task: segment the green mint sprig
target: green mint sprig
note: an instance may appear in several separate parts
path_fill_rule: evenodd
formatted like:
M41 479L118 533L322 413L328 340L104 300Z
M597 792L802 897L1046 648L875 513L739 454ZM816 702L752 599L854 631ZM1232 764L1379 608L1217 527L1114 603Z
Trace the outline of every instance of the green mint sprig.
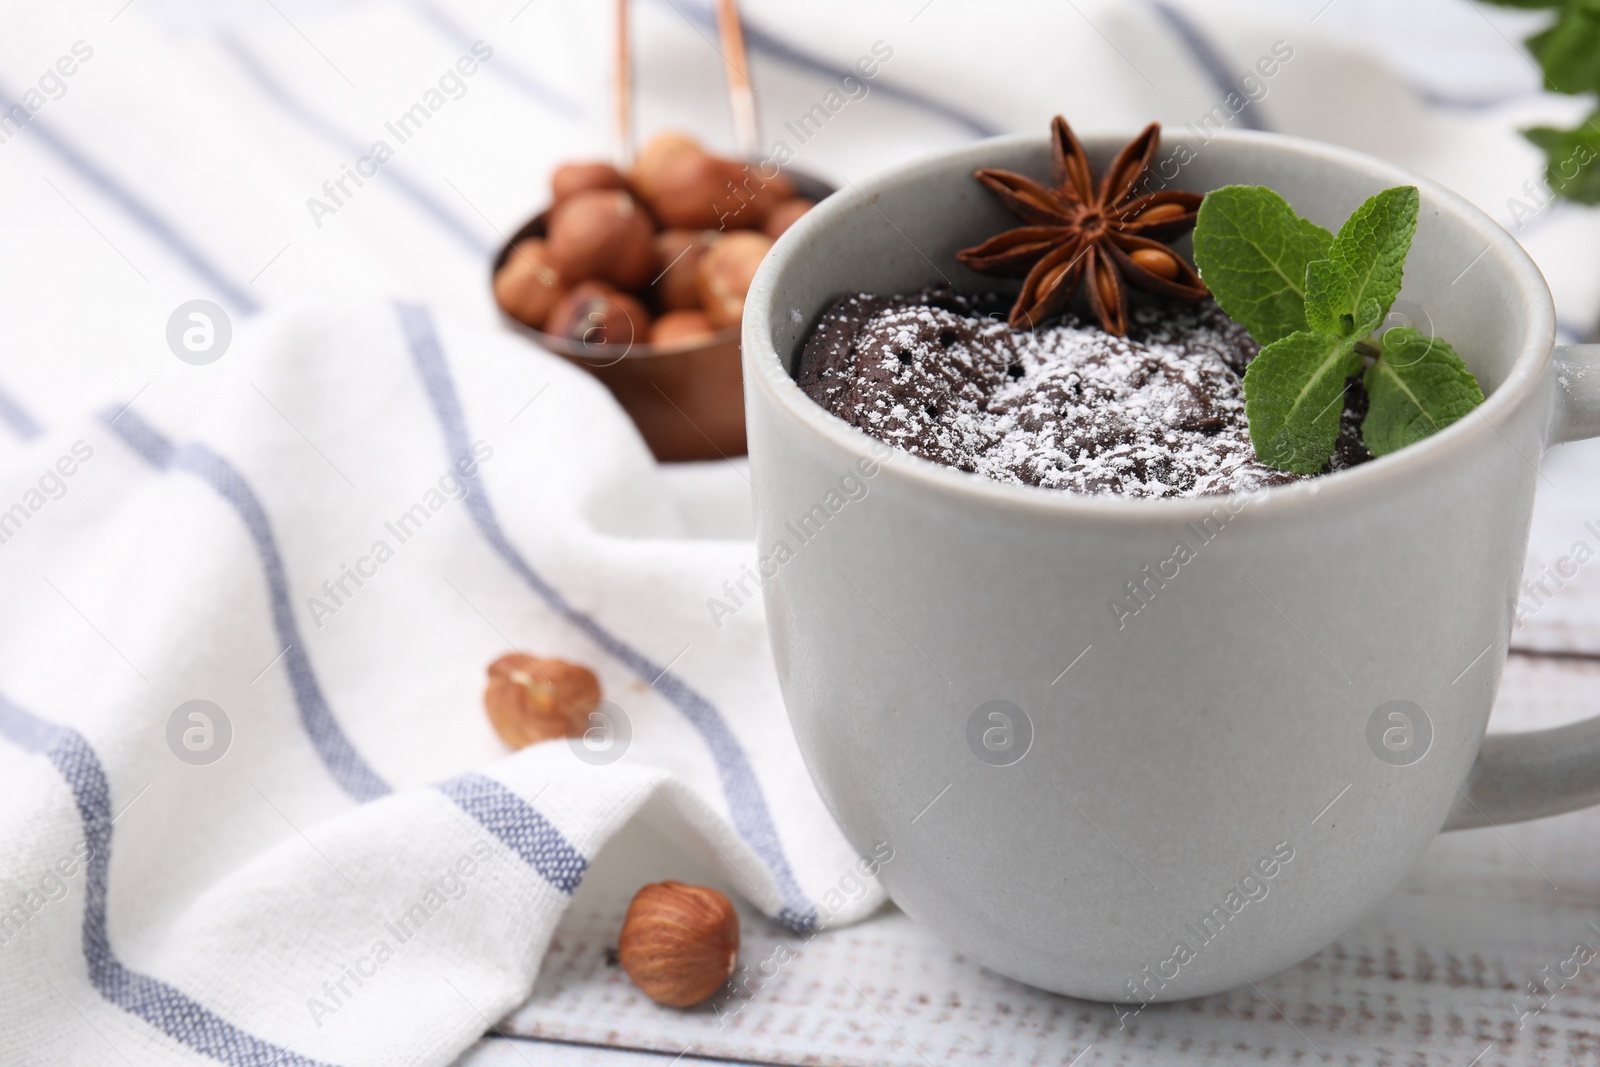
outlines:
M1546 89L1566 94L1579 95L1600 92L1600 7L1591 0L1487 0L1494 5L1513 8L1554 10L1557 18L1549 27L1527 38L1524 43L1540 65ZM1558 196L1585 204L1600 204L1600 167L1591 166L1600 155L1600 110L1596 110L1577 126L1567 130L1545 126L1522 130L1523 135L1546 153L1546 182Z
M1410 185L1388 189L1367 200L1345 222L1336 235L1297 215L1281 196L1263 186L1229 186L1208 193L1199 210L1193 240L1196 265L1218 304L1263 346L1243 378L1249 432L1258 458L1270 466L1306 476L1325 469L1339 434L1347 380L1361 373L1370 403L1360 433L1369 452L1382 456L1420 440L1466 415L1484 399L1476 380L1448 343L1409 327L1394 327L1374 338L1400 291L1404 265L1417 226L1419 191Z

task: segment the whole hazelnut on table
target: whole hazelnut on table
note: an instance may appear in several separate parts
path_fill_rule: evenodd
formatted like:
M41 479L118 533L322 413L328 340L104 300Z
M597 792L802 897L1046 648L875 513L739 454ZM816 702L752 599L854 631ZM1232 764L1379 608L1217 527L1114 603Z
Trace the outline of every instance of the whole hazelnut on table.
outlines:
M493 290L497 303L507 314L532 327L541 328L561 292L561 280L549 257L546 242L534 238L521 241L514 246L493 280Z
M637 299L599 282L581 282L558 298L544 322L544 332L587 346L624 345L644 342L649 334L650 318L644 307Z
M656 259L656 278L651 289L657 308L668 311L699 309L700 300L695 273L700 259L704 254L710 242L705 234L699 231L669 229L658 234L655 239Z
M762 225L762 233L775 240L780 236L815 204L807 198L794 197L779 202L767 214Z
M686 346L707 342L712 338L716 330L705 312L696 309L670 311L656 319L651 328L648 339L651 344L672 347Z
M578 192L594 189L627 189L627 179L611 164L604 162L572 162L559 165L551 175L552 203L559 202Z
M492 726L505 743L515 749L555 738L581 737L588 724L587 717L602 697L595 673L574 663L517 652L504 655L490 664L483 702Z
M744 300L757 269L773 242L763 234L750 231L738 231L725 235L713 245L701 259L697 271L697 281L703 307L714 325L720 327L738 324L742 316Z
M590 189L575 193L554 206L548 220L547 248L550 258L563 279L572 282L593 279L607 280L626 290L642 286L654 276L655 252L653 243L654 225L645 210L625 191L613 189Z
M668 881L644 886L631 901L618 944L619 962L634 984L655 1002L672 1007L691 1007L711 997L731 975L737 963L739 944L739 919L727 897L713 889Z

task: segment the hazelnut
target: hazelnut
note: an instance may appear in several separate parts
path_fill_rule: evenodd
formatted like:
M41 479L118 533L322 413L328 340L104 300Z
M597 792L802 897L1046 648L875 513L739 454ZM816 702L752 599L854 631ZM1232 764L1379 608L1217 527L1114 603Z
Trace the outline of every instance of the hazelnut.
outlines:
M551 310L544 325L544 332L587 346L612 345L627 345L644 341L649 331L650 319L642 304L634 298L600 282L581 282L560 296Z
M664 160L655 172L648 192L641 191L654 214L667 227L693 229L716 229L730 210L731 184L737 173L726 161L702 154L679 153Z
M555 206L549 217L547 244L549 257L565 281L572 282L595 279L609 280L624 289L640 287L652 278L655 255L652 239L655 229L649 216L626 191L612 189L590 189L575 193Z
M550 260L545 240L534 238L518 242L511 250L506 260L494 277L493 288L497 303L507 314L532 327L541 328L561 291L560 277Z
M792 184L780 174L764 177L757 166L708 155L690 155L685 153L670 157L661 163L646 198L656 216L669 227L727 230L757 226L769 211L793 194Z
M516 651L500 657L490 665L483 703L493 727L505 743L516 750L549 739L581 736L587 726L587 716L602 697L597 677L587 668L558 659L536 657Z
M774 205L783 201L796 198L797 194L792 181L785 175L780 172L775 172L772 176L762 179L765 183L767 194Z
M655 320L649 332L649 342L653 345L684 347L708 341L714 336L716 330L706 313L700 310L674 310L666 313Z
M557 203L578 192L593 189L615 189L624 190L628 187L625 177L611 164L603 162L574 162L559 165L553 173L551 179L552 203Z
M665 230L655 237L656 271L652 292L657 308L670 311L696 309L700 307L700 300L695 274L696 268L710 242L717 235L683 230Z
M764 221L778 205L794 197L794 188L788 178L775 170L770 176L763 174L764 163L751 164L724 160L720 161L727 180L719 204L719 228L761 228Z
M767 214L762 225L762 233L775 240L780 236L804 214L814 206L814 202L805 198L794 197L779 202Z
M714 994L731 975L737 963L739 943L739 919L727 897L713 889L670 881L644 886L631 901L618 944L619 962L636 986L658 1004L683 1008L694 1006Z
M728 234L712 245L701 259L697 271L697 280L703 306L713 324L718 327L735 325L741 320L745 296L762 259L773 243L770 238L760 233L741 231Z
M631 171L632 185L646 201L652 200L657 192L660 173L667 164L680 157L699 157L705 154L698 142L682 133L668 131L656 135L646 142L637 155Z

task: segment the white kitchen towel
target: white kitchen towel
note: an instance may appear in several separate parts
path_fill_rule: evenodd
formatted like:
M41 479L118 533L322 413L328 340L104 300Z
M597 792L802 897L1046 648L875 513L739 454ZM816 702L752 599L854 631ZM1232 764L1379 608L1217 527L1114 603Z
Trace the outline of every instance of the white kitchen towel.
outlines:
M9 1063L443 1064L527 994L564 903L604 841L634 816L703 853L759 908L781 922L850 921L881 899L828 897L857 861L829 821L799 761L778 699L759 600L716 623L705 603L752 561L737 465L722 473L736 491L701 499L653 463L622 414L593 380L498 329L485 284L491 251L540 205L544 180L558 159L604 153L609 5L532 2L273 3L227 12L183 0L71 1L45 7L8 3L1 53L0 142L0 806L0 1058ZM1547 96L1510 38L1540 16L1435 0L1436 23L1399 41L1370 31L1362 0L1226 10L1200 4L856 2L748 3L753 64L769 140L785 140L799 166L840 182L993 131L1038 130L1059 110L1085 130L1207 122L1304 134L1377 152L1460 189L1521 235L1552 281L1569 335L1586 334L1600 306L1594 213L1546 203L1539 157L1515 128L1575 117L1582 102ZM620 760L596 766L562 743L507 755L481 714L483 666L511 646L591 665L630 736ZM709 3L643 0L637 6L641 127L683 126L729 148ZM219 305L233 340L215 364L182 363L167 340L175 310L197 297ZM894 51L870 83L843 83L841 74L880 40ZM350 178L380 139L392 151L375 176ZM791 128L838 88L824 128ZM1442 61L1468 53L1469 77Z
M0 722L6 880L0 924L6 1045L73 1062L88 1025L119 1052L164 1045L233 1062L432 1063L443 1061L525 996L548 936L595 850L642 806L712 858L759 908L789 926L860 917L882 896L826 904L827 890L857 863L810 787L778 701L759 606L713 621L705 595L739 573L746 543L687 539L649 455L602 387L585 374L510 337L454 328L416 304L376 302L271 314L255 321L197 407L174 392L107 409L39 437L0 483L10 518L0 556L8 603L0 622ZM592 666L608 700L592 744L552 742L508 757L481 710L484 665L513 647Z

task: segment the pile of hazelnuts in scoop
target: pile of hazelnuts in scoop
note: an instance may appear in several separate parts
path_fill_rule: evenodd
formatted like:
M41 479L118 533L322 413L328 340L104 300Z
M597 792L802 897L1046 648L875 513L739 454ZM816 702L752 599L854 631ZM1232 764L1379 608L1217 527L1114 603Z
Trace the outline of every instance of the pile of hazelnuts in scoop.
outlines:
M544 237L530 237L516 243L494 278L495 299L507 314L544 333L586 346L639 344L686 347L710 341L717 331L739 324L749 284L772 242L811 207L813 201L795 196L793 185L781 174L766 176L757 166L711 155L685 134L663 133L648 141L627 174L604 162L570 162L555 169Z

